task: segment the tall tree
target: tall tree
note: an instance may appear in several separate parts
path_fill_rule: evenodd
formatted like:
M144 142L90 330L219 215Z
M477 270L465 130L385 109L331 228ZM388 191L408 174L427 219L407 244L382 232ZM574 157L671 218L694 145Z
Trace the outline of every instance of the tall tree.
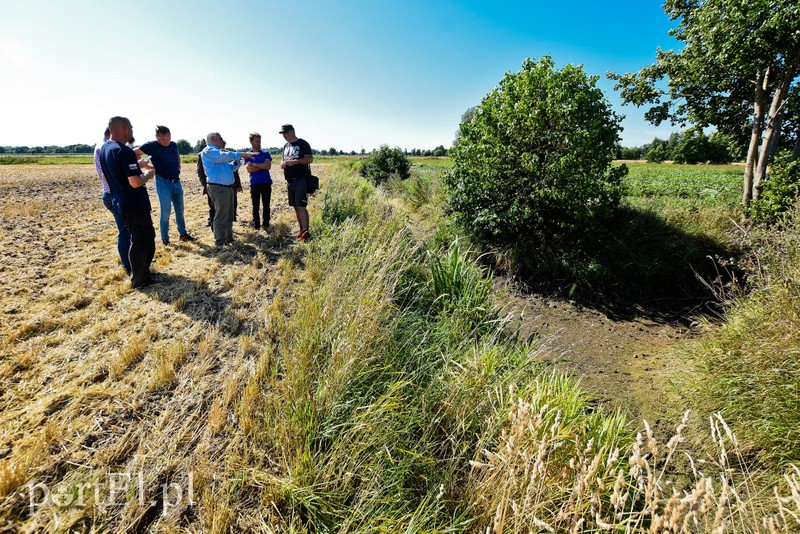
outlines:
M176 143L179 153L179 154L184 155L190 154L192 152L193 148L189 141L185 139L179 139Z
M658 49L655 63L632 74L610 74L625 103L650 106L645 115L646 119L657 125L666 120L685 126L688 122L701 127L712 126L736 139L743 139L750 130L743 184L742 202L746 205L758 198L767 167L778 144L772 141L780 127L781 116L800 74L800 6L796 0L665 0L664 9L671 20L678 21L678 26L669 33L685 46L680 52ZM666 90L658 83L666 79Z

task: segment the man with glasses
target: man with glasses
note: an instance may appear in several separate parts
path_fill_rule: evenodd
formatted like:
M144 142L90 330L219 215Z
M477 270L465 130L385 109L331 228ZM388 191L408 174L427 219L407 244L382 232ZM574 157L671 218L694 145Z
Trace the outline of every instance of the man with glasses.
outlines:
M213 223L213 229L216 246L220 248L233 243L233 233L232 229L235 213L235 182L234 171L240 167L242 157L248 158L256 156L255 152L224 151L226 143L218 132L211 132L206 136L207 145L200 155L206 176L207 190L209 197L212 201L215 211Z

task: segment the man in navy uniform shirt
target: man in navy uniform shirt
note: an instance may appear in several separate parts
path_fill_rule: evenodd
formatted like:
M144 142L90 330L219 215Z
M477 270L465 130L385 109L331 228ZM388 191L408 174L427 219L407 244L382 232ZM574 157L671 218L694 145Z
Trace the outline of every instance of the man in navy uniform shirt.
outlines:
M152 168L143 174L139 166L135 152L125 144L133 139L132 126L130 120L124 117L116 116L111 118L108 125L111 132L110 140L102 146L99 157L102 170L108 181L114 207L121 213L132 239L128 253L131 269L131 284L133 288L144 287L154 282L149 268L155 253L155 231L152 223L150 199L145 184L154 177L155 172Z

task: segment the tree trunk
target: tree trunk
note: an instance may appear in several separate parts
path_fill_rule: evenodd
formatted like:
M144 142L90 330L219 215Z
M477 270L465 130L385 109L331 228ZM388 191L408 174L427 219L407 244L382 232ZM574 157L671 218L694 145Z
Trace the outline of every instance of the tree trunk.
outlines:
M759 73L755 85L755 99L753 107L753 121L751 134L751 138L747 154L743 183L742 204L747 207L752 199L753 191L753 180L755 165L758 153L759 142L761 137L763 121L763 110L766 90L765 89L768 83L770 70L768 68L764 74Z
M774 122L774 133L770 145L769 153L772 154L768 163L772 163L775 154L779 148L782 137L782 125L784 116L783 107L778 112L778 114Z
M760 196L762 183L766 176L767 166L772 160L777 143L773 143L773 139L776 135L776 130L780 128L779 119L787 92L792 80L791 74L787 74L776 89L771 103L767 121L762 142L762 148L755 173L753 184L753 192L752 199L757 201Z
M800 132L799 130L796 134L796 139L795 144L793 150L793 156L796 157L800 157Z

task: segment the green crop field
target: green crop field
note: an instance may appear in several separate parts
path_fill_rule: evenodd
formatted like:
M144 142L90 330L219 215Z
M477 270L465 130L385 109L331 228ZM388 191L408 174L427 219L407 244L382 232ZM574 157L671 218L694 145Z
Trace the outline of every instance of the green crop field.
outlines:
M633 197L668 197L689 200L693 203L709 206L733 208L738 205L741 194L743 167L735 165L721 165L717 166L701 165L694 166L686 165L635 163L627 163L630 172L623 180L623 189L626 196Z

